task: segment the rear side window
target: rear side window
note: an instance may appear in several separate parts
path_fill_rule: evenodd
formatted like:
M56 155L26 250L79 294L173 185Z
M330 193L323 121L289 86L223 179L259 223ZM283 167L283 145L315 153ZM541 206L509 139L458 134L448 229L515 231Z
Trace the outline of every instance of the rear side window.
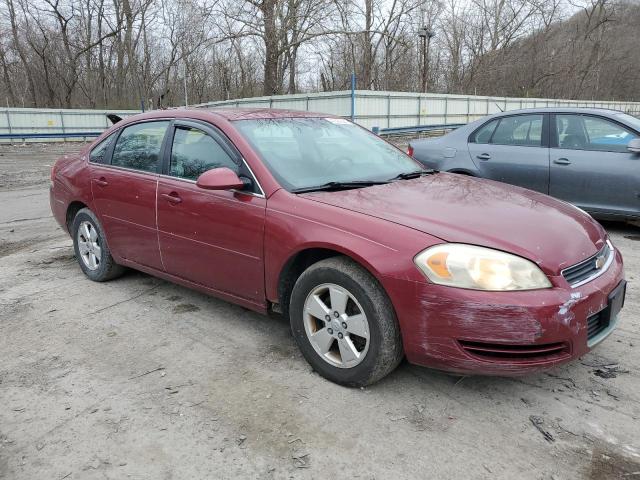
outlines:
M225 167L232 169L235 173L239 173L238 165L233 160L214 138L199 129L188 127L178 126L175 131L172 148L169 175L192 180L196 180L201 174L211 169Z
M517 115L519 116L506 117L502 118L499 123L491 138L490 143L501 145L526 146L542 146L542 135L543 115Z
M103 164L109 163L106 155L110 146L112 143L115 135L111 135L103 140L91 151L90 156L90 161L94 163Z
M488 144L495 129L497 125L499 120L494 120L489 122L480 128L475 134L474 143L483 144Z
M169 121L158 121L156 122L148 122L132 125L124 128L118 139L114 148L111 165L149 172L157 172L161 148L163 140Z

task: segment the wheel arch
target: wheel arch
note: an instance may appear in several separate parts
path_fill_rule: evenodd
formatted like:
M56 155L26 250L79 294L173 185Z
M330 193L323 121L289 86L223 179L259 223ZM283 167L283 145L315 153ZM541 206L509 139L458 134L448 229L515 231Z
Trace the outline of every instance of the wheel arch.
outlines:
M278 301L285 317L288 311L288 301L296 281L303 272L312 265L324 259L340 256L348 258L363 268L379 281L380 280L378 272L367 262L358 255L353 252L338 245L324 244L318 245L307 245L291 254L281 267L278 275L277 286L277 291Z
M86 204L80 201L71 201L67 207L65 217L65 225L67 230L71 235L71 227L74 219L76 215L81 209L86 208L90 208Z

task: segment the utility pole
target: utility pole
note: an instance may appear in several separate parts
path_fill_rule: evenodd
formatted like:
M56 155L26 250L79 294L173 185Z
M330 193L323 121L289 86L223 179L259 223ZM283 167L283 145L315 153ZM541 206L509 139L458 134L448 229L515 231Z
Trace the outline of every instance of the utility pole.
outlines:
M419 30L418 35L421 39L422 55L422 71L421 92L426 93L427 91L427 84L429 65L429 54L431 39L435 36L435 32L433 32L430 28L425 26Z

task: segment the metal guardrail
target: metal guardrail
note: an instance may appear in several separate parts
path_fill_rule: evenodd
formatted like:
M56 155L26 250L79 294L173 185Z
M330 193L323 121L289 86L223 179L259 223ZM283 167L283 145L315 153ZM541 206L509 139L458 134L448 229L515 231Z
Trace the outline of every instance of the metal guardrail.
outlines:
M407 127L382 128L376 127L372 127L372 132L379 135L406 135L408 134L442 130L453 130L466 124L462 123L457 123L455 124L447 124L427 125Z
M11 140L18 139L22 140L23 142L27 139L53 139L76 138L94 138L99 136L104 132L77 132L75 133L22 133L0 134L0 140L7 139Z
M503 111L528 108L556 107L609 108L631 113L640 111L640 102L623 102L588 100L574 100L484 96L426 93L358 90L347 91L309 93L247 98L211 102L193 106L201 108L232 107L243 107L256 108L263 107L321 112L353 119L357 123L367 128L377 126L383 128L407 127L432 123L468 123L482 117Z
M99 136L104 132L76 132L72 133L22 133L0 134L0 140L22 140L23 142L29 139L54 139L77 138L94 138ZM460 124L447 124L427 125L407 127L384 128L374 127L372 129L373 133L380 135L405 135L415 133L444 130L453 130L466 124Z

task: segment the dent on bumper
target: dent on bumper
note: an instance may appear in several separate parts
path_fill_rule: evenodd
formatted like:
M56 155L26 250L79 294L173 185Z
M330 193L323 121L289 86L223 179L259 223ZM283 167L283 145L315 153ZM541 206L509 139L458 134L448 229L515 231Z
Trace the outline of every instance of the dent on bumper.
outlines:
M396 309L401 328L406 356L411 363L461 373L473 373L491 375L516 375L546 369L584 355L590 348L587 343L587 318L606 308L609 294L624 278L621 254L616 250L615 260L603 275L577 288L570 288L562 278L552 278L553 289L518 292L486 292L458 289L385 277L384 283ZM547 356L486 358L470 353L462 347L460 341L512 346L544 346L562 343L562 350ZM597 343L612 332L611 327Z

